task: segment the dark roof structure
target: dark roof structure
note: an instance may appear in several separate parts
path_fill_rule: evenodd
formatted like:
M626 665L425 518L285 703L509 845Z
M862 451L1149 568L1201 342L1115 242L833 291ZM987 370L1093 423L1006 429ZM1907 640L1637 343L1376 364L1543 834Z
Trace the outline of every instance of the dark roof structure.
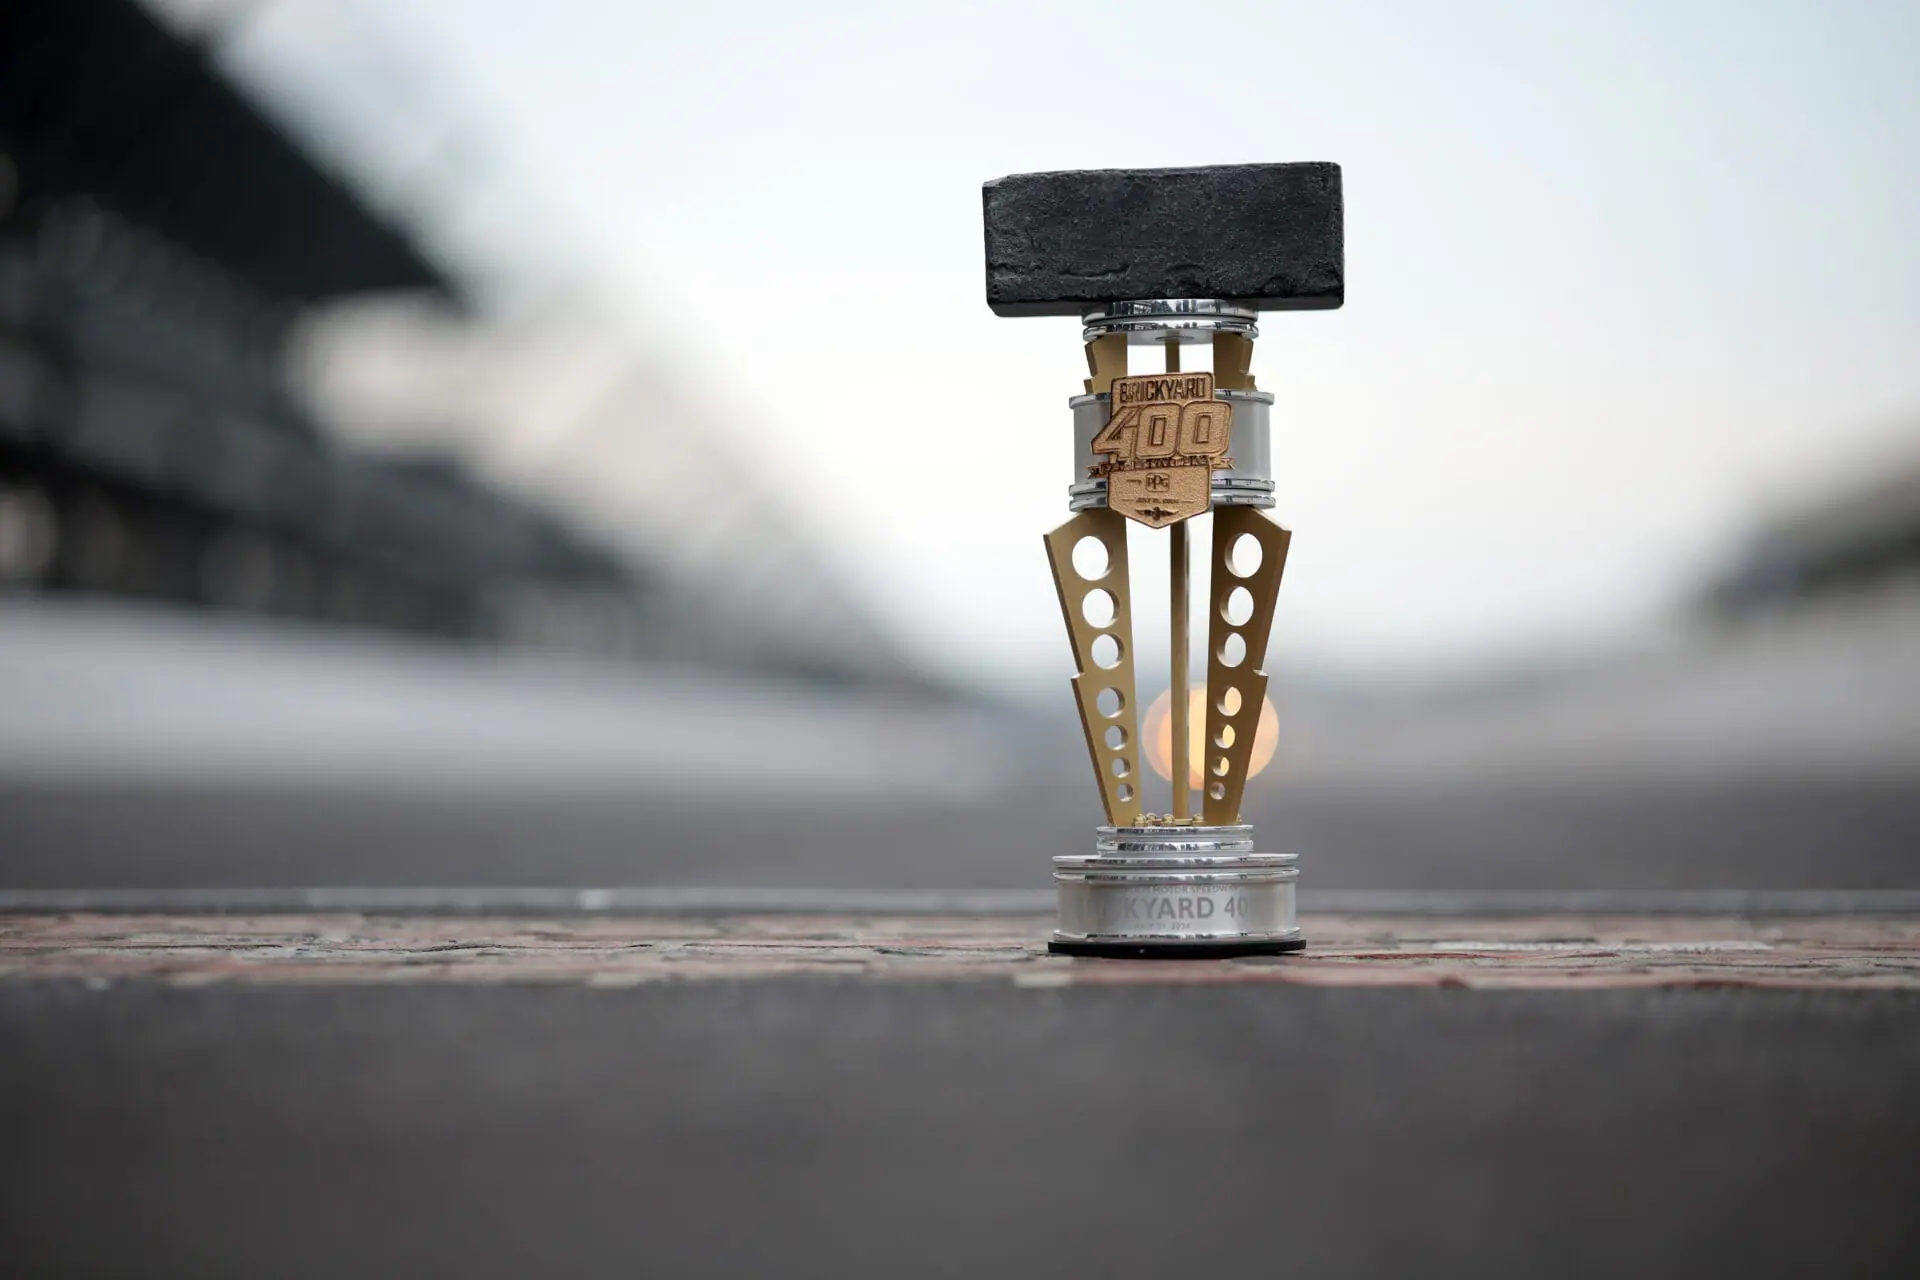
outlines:
M1736 609L1864 586L1897 577L1920 574L1920 456L1909 455L1882 463L1872 474L1768 522L1753 534L1732 568L1709 588L1708 601L1720 607Z
M0 149L12 162L22 212L83 196L209 259L270 297L296 303L369 291L428 289L451 294L449 282L398 231L382 222L337 177L322 171L211 66L206 51L169 32L131 0L9 0L0 7Z

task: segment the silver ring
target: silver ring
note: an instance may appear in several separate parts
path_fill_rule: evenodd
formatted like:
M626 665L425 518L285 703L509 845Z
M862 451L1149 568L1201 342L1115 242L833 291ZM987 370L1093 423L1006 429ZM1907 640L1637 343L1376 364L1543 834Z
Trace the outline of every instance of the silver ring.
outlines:
M1125 334L1130 344L1157 345L1172 342L1185 345L1210 341L1214 333L1233 333L1256 339L1258 310L1244 303L1218 299L1156 299L1119 301L1100 304L1083 310L1083 342L1112 334Z

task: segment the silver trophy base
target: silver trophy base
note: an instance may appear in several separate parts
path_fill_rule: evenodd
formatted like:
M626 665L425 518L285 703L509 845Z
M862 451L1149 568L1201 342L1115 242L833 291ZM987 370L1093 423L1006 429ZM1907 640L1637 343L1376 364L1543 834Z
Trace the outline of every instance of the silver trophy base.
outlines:
M1056 857L1054 875L1058 896L1058 924L1048 948L1058 954L1138 958L1192 958L1283 953L1302 949L1305 943L1294 916L1298 855L1254 852L1251 825L1179 826L1100 827L1095 855Z

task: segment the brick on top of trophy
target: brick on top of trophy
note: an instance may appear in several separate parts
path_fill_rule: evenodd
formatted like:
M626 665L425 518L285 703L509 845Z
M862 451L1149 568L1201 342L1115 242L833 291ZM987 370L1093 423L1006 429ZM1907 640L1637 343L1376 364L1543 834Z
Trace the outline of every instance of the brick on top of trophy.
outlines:
M1343 203L1340 166L1325 161L1164 169L1119 169L1016 174L983 184L987 301L1001 316L1076 315L1088 305L1121 300L1215 298L1248 302L1262 310L1332 309L1344 300Z

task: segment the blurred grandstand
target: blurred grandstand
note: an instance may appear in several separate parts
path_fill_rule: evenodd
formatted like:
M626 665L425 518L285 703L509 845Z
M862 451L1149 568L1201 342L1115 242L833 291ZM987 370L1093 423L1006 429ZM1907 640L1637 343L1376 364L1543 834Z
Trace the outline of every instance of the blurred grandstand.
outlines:
M333 174L222 73L217 43L233 24L209 18L267 7L169 5L166 24L129 0L16 0L0 10L0 591L109 597L445 637L558 647L605 657L666 658L904 689L930 687L876 629L724 442L724 425L664 413L667 390L614 335L599 334L606 391L580 407L533 466L488 470L465 405L434 406L432 378L330 414L328 389L365 384L355 370L400 358L432 372L427 345L500 359L540 344L503 325L471 283L442 269L354 183ZM577 505L549 486L556 450L590 472L634 462L635 471ZM752 597L754 609L730 609L711 587L715 564L739 565L728 598ZM315 342L337 357L316 375Z
M740 411L676 364L692 344L637 309L636 288L536 204L541 184L503 171L488 129L380 36L389 10L343 0L18 0L0 9L0 592L35 597L0 610L0 812L10 885L417 883L1035 885L1048 852L1080 848L1095 816L1059 667L1036 702L949 696L872 623L734 431ZM1920 742L1920 485L1896 456L1873 483L1757 529L1702 601L1566 650L1495 653L1479 668L1407 675L1304 669L1274 654L1283 743L1248 812L1282 846L1312 853L1316 887L1913 885Z
M1710 587L1705 602L1716 614L1735 618L1835 596L1895 588L1920 576L1920 456L1909 455L1876 469L1871 477L1811 500L1755 529L1731 565Z

